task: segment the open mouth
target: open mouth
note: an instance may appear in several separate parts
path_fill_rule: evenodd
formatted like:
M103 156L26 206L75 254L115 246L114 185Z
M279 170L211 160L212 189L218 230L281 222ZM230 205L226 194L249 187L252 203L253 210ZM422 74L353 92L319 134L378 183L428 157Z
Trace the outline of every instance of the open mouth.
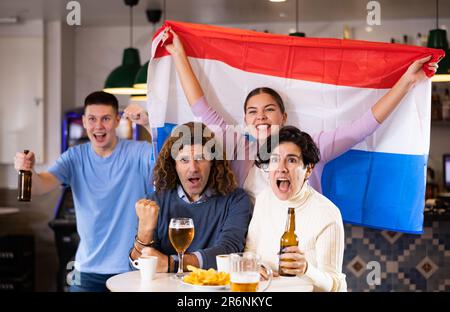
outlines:
M291 184L289 180L285 178L278 178L276 182L277 184L277 186L280 192L285 193L289 191L290 187Z
M256 129L259 131L267 131L269 130L271 125L267 124L258 124L260 125L256 125Z
M100 134L96 134L94 133L93 135L95 139L97 142L101 142L105 141L107 133L106 135L106 133Z
M199 185L200 183L200 178L196 177L192 177L194 178L188 178L188 180L193 188L194 187L195 187Z

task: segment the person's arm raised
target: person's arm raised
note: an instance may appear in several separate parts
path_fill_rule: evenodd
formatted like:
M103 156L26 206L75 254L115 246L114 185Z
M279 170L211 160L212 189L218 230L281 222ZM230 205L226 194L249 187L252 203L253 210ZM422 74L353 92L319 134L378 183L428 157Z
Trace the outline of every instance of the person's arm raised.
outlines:
M324 131L318 134L313 135L314 140L319 147L322 161L327 162L337 157L347 151L370 135L383 123L399 104L403 98L414 85L425 78L426 76L422 69L423 64L429 61L431 56L417 60L411 64L407 70L392 88L379 100L373 105L371 109L362 116L350 124L345 124L332 131ZM437 71L437 63L429 63L429 70Z
M149 142L152 143L152 132L147 111L139 105L137 104L131 104L125 108L124 113L124 117L141 126L150 134Z
M188 101L190 106L194 105L204 94L201 86L193 70L185 52L183 45L180 39L174 31L170 29L168 29L173 36L173 40L172 43L165 45L166 50L172 55L176 68L180 81L186 97ZM166 32L163 37L163 40L167 39L168 33Z
M153 201L146 199L141 199L135 203L136 214L138 218L138 229L134 247L131 252L130 257L133 260L137 259L142 252L142 248L147 247L152 245L154 236L154 231L156 230L159 211L159 207L157 203Z
M411 88L417 83L421 81L427 77L422 69L423 65L431 59L431 54L430 56L417 60L411 64L407 70L392 88L389 92L384 95L372 108L372 112L375 118L380 124L391 114ZM437 63L429 63L429 70L436 71L438 66Z

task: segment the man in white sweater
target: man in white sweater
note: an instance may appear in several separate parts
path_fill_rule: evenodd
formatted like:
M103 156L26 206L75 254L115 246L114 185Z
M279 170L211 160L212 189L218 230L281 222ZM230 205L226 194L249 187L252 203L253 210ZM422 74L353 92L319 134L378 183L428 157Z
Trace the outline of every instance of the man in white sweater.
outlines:
M344 248L344 232L341 214L339 210L332 202L309 186L307 180L320 157L318 149L309 135L292 126L285 126L279 132L278 144L270 151L270 159L259 159L259 165L268 168L270 177L270 186L256 197L254 212L249 228L246 244L246 250L255 252L261 256L263 261L269 264L273 270L278 270L279 260L284 272L304 279L309 279L314 287L314 291L346 291L347 287L342 267ZM296 233L299 240L299 246L288 247L282 250L280 255L280 239L284 231L289 207L295 208ZM270 147L272 138L269 137L264 148Z

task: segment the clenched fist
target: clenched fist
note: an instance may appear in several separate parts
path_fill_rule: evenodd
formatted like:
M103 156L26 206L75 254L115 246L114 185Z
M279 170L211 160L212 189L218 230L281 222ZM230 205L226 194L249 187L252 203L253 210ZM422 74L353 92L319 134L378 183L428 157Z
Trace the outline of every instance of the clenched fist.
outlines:
M124 113L124 117L129 119L139 125L143 126L147 126L149 125L149 121L148 114L146 110L140 106L136 104L130 104L129 106L125 108Z
M159 211L159 207L156 202L146 199L141 199L136 202L135 206L137 215L139 219L139 227L143 229L148 231L152 231L156 229Z

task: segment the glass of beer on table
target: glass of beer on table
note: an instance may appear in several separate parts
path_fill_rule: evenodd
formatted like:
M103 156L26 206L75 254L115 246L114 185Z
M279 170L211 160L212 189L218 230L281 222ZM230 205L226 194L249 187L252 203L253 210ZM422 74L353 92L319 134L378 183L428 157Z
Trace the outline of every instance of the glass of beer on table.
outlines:
M192 242L194 237L194 224L192 218L171 218L169 226L169 238L171 243L178 254L179 261L178 270L174 278L177 279L183 279L183 256L185 252Z
M246 252L242 253L234 253L230 255L230 289L234 292L250 292L263 291L267 290L271 283L273 275L269 266L262 264L258 255L252 252ZM260 290L259 288L260 284L260 271L261 269L265 270L268 277L268 279L264 288Z

